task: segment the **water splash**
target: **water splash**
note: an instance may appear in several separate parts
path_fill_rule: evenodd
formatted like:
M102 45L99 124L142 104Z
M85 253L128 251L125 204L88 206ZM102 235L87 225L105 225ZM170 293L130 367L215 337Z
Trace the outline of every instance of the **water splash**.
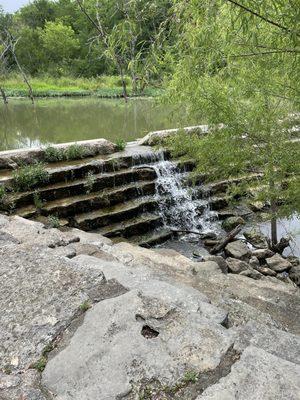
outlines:
M184 186L183 182L187 175L187 173L181 173L175 163L171 161L161 161L151 166L155 169L157 174L156 189L156 197L159 207L159 212L165 226L175 229L188 230L193 230L198 231L203 229L203 223L200 213L206 205L206 201L196 200L194 198L194 189L189 187Z

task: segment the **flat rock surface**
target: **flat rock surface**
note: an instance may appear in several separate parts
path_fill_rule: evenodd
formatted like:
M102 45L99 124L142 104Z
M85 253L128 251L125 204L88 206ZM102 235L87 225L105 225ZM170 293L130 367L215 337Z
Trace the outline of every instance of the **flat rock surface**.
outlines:
M231 373L225 377L221 379L219 383L211 386L202 393L196 400L273 400L277 399L292 400L299 400L300 388L300 366L273 355L261 349L254 346L249 346L244 351L239 361L232 366Z
M0 216L0 274L1 280L0 303L0 400L141 400L191 400L200 399L231 400L299 399L300 323L300 304L299 289L276 278L263 276L258 280L235 274L223 274L220 266L214 261L194 262L174 251L159 252L125 243L113 245L111 241L97 234L73 230L65 232L55 229L45 229L42 224L15 217Z
M117 298L103 301L95 306L86 316L84 322L78 329L67 347L49 362L43 374L43 384L63 400L74 399L114 399L131 392L132 385L139 383L143 379L148 381L156 380L166 385L172 385L183 376L186 370L192 370L203 371L216 368L221 359L232 343L232 336L225 328L206 319L202 319L197 312L185 312L171 303L166 302L158 292L156 297L147 297L138 291L133 291Z

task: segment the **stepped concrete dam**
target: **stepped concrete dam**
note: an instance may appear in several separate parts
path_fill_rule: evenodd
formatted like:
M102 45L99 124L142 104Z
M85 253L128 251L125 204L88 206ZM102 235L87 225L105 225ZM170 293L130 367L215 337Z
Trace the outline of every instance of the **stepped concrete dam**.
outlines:
M236 213L226 209L231 198L226 193L229 185L242 179L256 181L261 174L252 174L246 177L204 184L205 177L197 177L195 187L189 179L189 174L194 168L193 160L181 161L171 160L168 151L161 150L136 142L128 143L124 151L117 151L113 144L103 139L85 142L81 145L89 149L86 157L74 160L56 161L45 164L47 179L41 180L31 188L23 187L7 193L1 207L4 213L16 215L46 223L54 219L59 227L74 227L112 238L115 243L126 238L133 243L149 247L163 242L173 236L175 228L196 230L205 226L210 217L223 219ZM30 165L43 159L43 149L2 152L0 159L0 184L9 188L14 186L14 170L17 165ZM153 143L153 134L164 135L171 131L153 132L142 143ZM71 143L57 148L72 146Z
M256 189L261 177L259 172L222 181L213 181L208 173L204 176L192 174L195 168L194 160L174 160L168 150L155 146L161 138L173 134L175 130L150 133L139 141L120 146L103 139L29 149L0 152L0 400L9 400L300 400L300 265L298 257L271 249L265 236L248 225L248 221L267 206L251 200L251 192ZM229 186L240 181L248 182L247 205L241 197L234 204L228 190ZM187 132L197 129L205 132L207 127L190 127Z

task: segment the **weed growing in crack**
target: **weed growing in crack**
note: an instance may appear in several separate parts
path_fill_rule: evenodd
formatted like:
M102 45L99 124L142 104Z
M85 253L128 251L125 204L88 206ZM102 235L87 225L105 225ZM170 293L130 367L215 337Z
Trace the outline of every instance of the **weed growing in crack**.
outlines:
M60 221L58 217L53 215L50 215L48 218L48 223L51 228L59 228L60 226Z
M194 371L187 371L184 376L182 380L182 382L186 384L191 383L196 383L198 379L198 374Z
M45 168L45 165L42 163L38 163L31 165L25 165L21 167L14 171L13 176L14 187L16 191L26 191L46 182L49 180L49 175Z
M49 146L45 148L44 153L44 157L46 162L58 162L64 160L65 158L64 150L63 149L50 146Z
M81 312L85 312L92 307L91 306L91 305L89 301L87 300L83 302L79 307Z
M86 154L85 148L84 147L79 145L76 143L74 143L67 148L64 153L67 160L75 160L84 158Z
M43 371L45 368L47 362L47 358L44 356L42 356L38 361L31 365L33 366L30 366L34 369L38 370L39 372L43 372Z
M12 369L11 365L5 365L3 368L4 373L8 375L10 375L12 373Z
M6 192L5 188L2 184L0 187L0 201L1 203L4 199Z
M43 350L42 355L43 357L47 357L48 353L52 351L54 348L53 344L52 343L48 343L50 344L47 344Z
M86 193L88 194L92 192L96 179L94 173L91 171L89 171L86 176L86 180L85 185L84 185L86 189Z
M33 198L34 204L37 210L41 210L42 206L43 208L44 203L41 199L40 197L40 193L37 191L33 194Z
M125 141L122 139L118 139L116 142L116 147L118 151L123 151L126 147L126 141Z

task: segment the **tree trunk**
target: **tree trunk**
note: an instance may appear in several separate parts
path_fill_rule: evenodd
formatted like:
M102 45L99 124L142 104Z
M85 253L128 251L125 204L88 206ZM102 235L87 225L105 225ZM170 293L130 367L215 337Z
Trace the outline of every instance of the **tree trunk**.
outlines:
M126 83L123 72L122 67L119 66L119 73L121 80L122 84L123 96L125 100L126 103L128 100L127 86Z
M272 247L276 246L278 242L277 227L277 218L272 216L271 221L271 239Z
M271 190L270 210L271 212L271 243L272 247L276 246L278 242L277 227L277 205L274 197L275 189L275 184L273 179L271 179L269 183L269 186Z
M4 89L0 86L0 92L3 99L5 105L9 103L8 102Z

